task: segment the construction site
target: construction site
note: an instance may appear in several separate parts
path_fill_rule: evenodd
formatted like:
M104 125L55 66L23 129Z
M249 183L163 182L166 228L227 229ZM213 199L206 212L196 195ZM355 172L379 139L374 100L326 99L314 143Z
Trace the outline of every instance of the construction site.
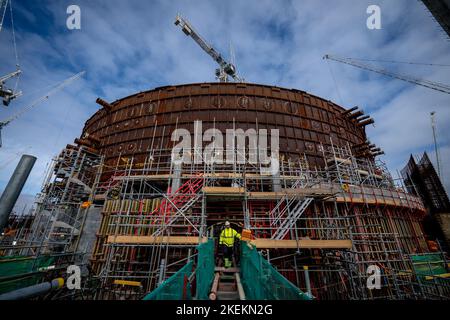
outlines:
M8 215L0 245L0 298L13 299L19 296L38 299L73 300L449 300L450 287L446 244L429 237L424 230L423 222L429 211L410 176L393 178L380 156L384 154L382 147L372 144L364 129L375 121L359 107L348 108L301 90L246 82L228 62L200 37L186 20L179 17L174 22L219 64L216 74L219 81L165 86L141 92L110 102L97 98L100 109L87 120L79 137L51 161L31 215ZM218 239L226 220L242 237L235 243L233 266L225 269ZM54 280L64 276L70 265L81 266L81 288L72 290ZM174 151L180 139L172 133L184 128L192 145L181 150L192 161L174 162ZM31 156L24 156L22 180L26 178L34 163ZM260 133L275 133L278 140L262 141ZM253 154L270 158L271 162L250 161ZM448 210L448 197L440 186L441 197L447 201L440 212ZM231 140L222 141L217 134L231 132ZM214 155L207 161L207 151ZM327 55L327 59L341 60Z

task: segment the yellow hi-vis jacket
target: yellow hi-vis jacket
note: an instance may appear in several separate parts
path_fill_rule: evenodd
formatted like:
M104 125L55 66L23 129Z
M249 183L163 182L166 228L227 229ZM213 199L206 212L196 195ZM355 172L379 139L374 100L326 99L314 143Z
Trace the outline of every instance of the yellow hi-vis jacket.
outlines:
M219 242L220 245L225 245L228 247L232 247L234 244L235 237L241 239L241 235L238 232L231 228L225 228L221 233L220 235Z

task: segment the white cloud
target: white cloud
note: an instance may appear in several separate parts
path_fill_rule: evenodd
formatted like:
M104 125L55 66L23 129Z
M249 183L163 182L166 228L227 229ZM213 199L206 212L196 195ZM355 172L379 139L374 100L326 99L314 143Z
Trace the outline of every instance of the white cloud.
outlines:
M239 71L250 82L277 85L305 90L341 104L327 64L321 57L327 53L351 57L391 60L448 63L450 47L436 23L420 2L407 0L389 1L377 1L382 11L382 30L367 30L366 25L366 8L373 1L257 1L115 1L78 1L82 15L82 30L69 31L65 28L66 8L71 2L61 1L36 4L29 0L16 4L18 47L23 69L22 88L26 94L57 82L80 70L87 70L86 77L3 129L4 147L0 149L0 189L5 185L15 166L9 159L24 150L37 156L38 160L24 192L33 193L39 191L45 166L56 153L80 134L85 121L98 109L94 99L99 96L111 101L133 93L162 85L195 82L214 81L215 64L196 44L172 24L178 11L189 19L200 33L227 57L230 39L235 50ZM374 117L377 126L368 128L369 138L387 152L385 159L394 172L406 163L409 153L433 152L429 112L437 111L444 177L446 184L450 186L449 158L450 136L446 133L450 119L449 99L447 95L380 76L330 61L345 108L359 105ZM386 64L386 68L450 84L449 69ZM4 74L14 68L14 56L9 45L10 33L5 28L0 35L0 53L6 60L0 67L0 73ZM25 96L0 113L2 120L33 98Z

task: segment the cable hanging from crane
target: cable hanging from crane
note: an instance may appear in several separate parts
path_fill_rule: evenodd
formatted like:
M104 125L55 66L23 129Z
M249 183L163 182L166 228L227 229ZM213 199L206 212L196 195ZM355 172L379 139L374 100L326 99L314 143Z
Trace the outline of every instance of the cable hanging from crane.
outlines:
M401 64L420 65L426 66L441 67L450 67L450 65L446 64L442 64L428 63L420 62L402 61L386 60L366 59L349 57L346 59L357 61L377 62L384 63Z
M244 79L239 76L237 72L236 68L234 64L226 61L219 52L218 52L199 35L190 24L187 20L183 19L180 15L177 15L174 24L181 27L181 29L186 35L191 37L199 46L219 64L219 67L216 71L216 75L217 79L221 82L228 82L228 77L230 77L237 82L244 82Z
M11 25L11 29L13 41L13 45L15 58L16 62L16 71L10 73L4 76L0 76L0 97L3 98L3 105L8 106L11 101L12 100L22 95L22 91L17 91L18 86L21 72L17 48L15 31L12 4L12 0L0 0L0 12L1 16L0 25L0 32L2 29L7 9L9 2ZM13 77L17 77L14 89L10 89L5 87L5 82Z
M418 78L408 75L397 73L392 72L385 69L375 67L364 63L358 62L354 59L348 58L343 58L326 54L323 59L327 59L346 64L362 69L370 71L387 76L414 84L428 88L433 90L442 92L450 95L450 85Z
M85 70L70 77L58 84L52 89L44 95L40 97L34 101L29 105L23 108L4 121L0 121L0 148L2 145L1 132L4 127L8 125L15 120L28 111L35 107L39 104L48 99L52 95L61 90L68 85L81 77L85 74Z

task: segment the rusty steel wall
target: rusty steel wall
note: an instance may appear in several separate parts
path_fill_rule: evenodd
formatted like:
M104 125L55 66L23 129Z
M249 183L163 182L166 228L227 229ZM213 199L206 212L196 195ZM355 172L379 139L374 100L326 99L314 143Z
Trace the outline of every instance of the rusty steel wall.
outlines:
M174 143L169 140L175 127L186 129L193 133L193 120L203 120L203 130L214 127L225 133L225 129L233 129L233 118L237 129L279 129L280 139L280 153L294 160L300 155L306 154L310 165L323 166L323 159L319 144L330 145L330 136L336 145L348 144L352 145L364 143L366 139L364 126L358 126L358 121L340 114L346 110L332 102L299 90L245 83L201 83L162 87L132 95L118 100L110 104L103 102L104 107L95 113L85 124L82 137L91 136L98 140L97 148L106 156L106 164L114 165L119 157L135 157L134 163L144 162L152 145L156 149L164 148L171 149Z

